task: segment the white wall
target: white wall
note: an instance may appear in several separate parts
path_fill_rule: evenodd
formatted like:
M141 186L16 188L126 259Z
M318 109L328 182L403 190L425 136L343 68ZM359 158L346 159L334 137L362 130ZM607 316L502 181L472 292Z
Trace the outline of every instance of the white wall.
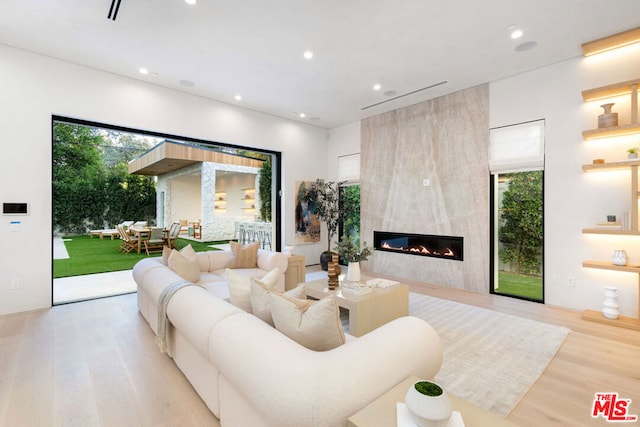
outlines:
M622 137L583 142L581 131L597 128L597 117L603 110L599 107L604 101L583 103L580 91L638 78L640 70L640 45L589 58L577 58L492 83L490 87L490 125L494 127L538 119L546 119L545 194L545 279L546 303L583 310L602 308L604 285L618 286L621 314L638 317L638 275L631 273L602 271L582 267L582 261L587 259L608 261L615 249L627 249L632 263L640 263L640 238L581 234L581 230L606 221L606 214L619 214L630 209L630 172L583 173L581 164L591 163L594 158L603 158L610 161L626 158L626 148L640 145L640 136ZM612 100L617 103L612 110L619 112L620 124L629 123L629 97ZM575 286L568 286L571 278L575 279Z
M329 134L328 143L329 154L328 155L328 176L330 180L338 180L338 157L360 153L361 147L361 123L358 121L335 128L331 129Z
M198 175L183 176L169 180L171 200L169 220L170 223L181 220L191 222L200 219L201 213L201 177L199 173Z
M326 130L163 88L133 79L126 78L0 45L0 139L4 152L0 159L0 202L30 202L31 215L16 218L22 222L20 232L10 232L9 223L17 217L1 216L0 223L0 314L6 314L49 307L51 303L52 264L51 125L52 114L145 130L279 151L283 152L283 242L292 241L294 231L293 190L295 181L327 176L327 153ZM321 245L315 245L307 250L319 254L323 249ZM21 289L11 290L11 281L18 281Z

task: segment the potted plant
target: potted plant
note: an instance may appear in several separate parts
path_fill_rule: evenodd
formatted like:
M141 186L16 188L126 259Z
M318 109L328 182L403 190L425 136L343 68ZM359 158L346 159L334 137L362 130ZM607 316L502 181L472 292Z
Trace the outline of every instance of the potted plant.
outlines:
M448 398L443 388L435 382L423 380L421 380L414 383L409 389L405 397L405 403L416 424L421 427L445 427L452 413L452 409Z
M360 261L366 261L372 254L372 248L367 246L365 241L361 250L354 242L353 239L344 234L335 247L336 252L347 262L348 266L347 275L346 279L349 281L360 281Z
M638 158L638 151L640 151L640 148L636 147L632 147L627 150L629 160L630 159L634 159Z
M331 241L337 232L338 226L341 219L341 215L339 201L339 188L342 182L329 181L322 179L317 179L309 193L308 198L314 201L315 208L314 212L320 221L325 223L328 231L328 243L327 250L322 253L320 260L322 269L326 271L328 268L328 263L331 259L333 253L330 249Z

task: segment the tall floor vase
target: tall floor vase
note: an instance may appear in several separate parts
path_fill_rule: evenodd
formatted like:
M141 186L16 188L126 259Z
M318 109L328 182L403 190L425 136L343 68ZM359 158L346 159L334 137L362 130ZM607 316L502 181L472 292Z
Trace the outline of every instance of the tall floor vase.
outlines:
M604 299L602 312L605 317L611 319L617 319L619 316L619 306L617 298L617 293L618 289L616 287L608 286L605 289L605 299Z

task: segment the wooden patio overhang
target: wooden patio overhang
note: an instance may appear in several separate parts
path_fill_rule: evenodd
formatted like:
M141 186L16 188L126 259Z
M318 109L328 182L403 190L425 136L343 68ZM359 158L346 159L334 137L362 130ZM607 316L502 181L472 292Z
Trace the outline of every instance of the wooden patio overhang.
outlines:
M130 174L134 174L154 176L158 176L198 163L205 162L209 162L261 168L263 161L230 154L171 141L163 141L136 159L132 160L127 167Z

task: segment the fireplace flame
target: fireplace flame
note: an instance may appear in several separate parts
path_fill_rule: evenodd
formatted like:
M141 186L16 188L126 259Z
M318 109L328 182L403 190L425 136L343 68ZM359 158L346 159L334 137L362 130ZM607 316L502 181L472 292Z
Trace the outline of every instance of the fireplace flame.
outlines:
M404 247L396 247L391 245L386 241L381 244L381 248L389 250L401 251L413 253L418 253L427 255L430 254L446 256L452 257L456 255L451 248L447 248L441 253L431 250L426 247L422 245L405 249Z

